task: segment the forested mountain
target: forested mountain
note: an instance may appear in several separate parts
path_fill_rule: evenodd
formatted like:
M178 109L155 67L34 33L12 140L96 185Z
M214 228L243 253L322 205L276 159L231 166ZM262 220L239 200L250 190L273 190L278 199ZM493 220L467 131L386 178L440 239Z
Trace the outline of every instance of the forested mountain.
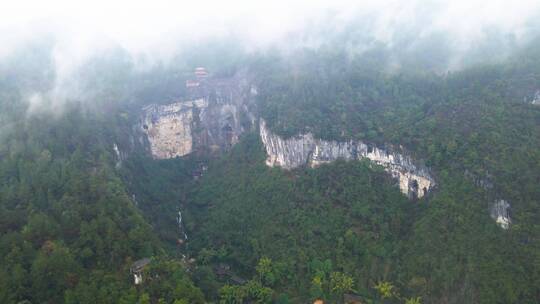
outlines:
M540 106L540 43L538 39L521 48L515 48L509 58L495 62L476 60L462 69L442 72L442 64L433 60L407 61L418 54L400 54L404 68L389 68L389 60L381 47L353 54L345 47L300 48L286 54L277 50L250 53L231 43L216 42L186 50L168 63L140 69L135 58L121 49L113 49L92 58L69 79L62 79L54 67L52 46L42 41L26 47L0 64L0 303L308 303L320 299L328 303L342 303L353 298L365 303L536 303L540 302ZM386 164L360 157L324 159L315 165L306 163L291 169L268 166L268 149L259 136L261 120L283 142L309 134L321 146L344 143L365 143L370 152L374 147L392 147L434 179L434 186L422 197L405 195ZM152 144L177 153L180 143L184 152L179 157L154 157ZM505 202L503 222L492 213L498 202ZM193 70L200 66L196 91L185 84L194 82ZM161 123L173 130L160 137ZM141 263L142 282L133 279Z

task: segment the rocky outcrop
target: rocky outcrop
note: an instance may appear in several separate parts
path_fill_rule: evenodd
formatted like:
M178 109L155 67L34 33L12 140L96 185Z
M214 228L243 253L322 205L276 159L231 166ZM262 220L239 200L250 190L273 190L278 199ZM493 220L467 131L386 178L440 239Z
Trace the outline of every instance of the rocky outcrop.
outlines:
M532 99L531 104L536 105L540 105L540 90L537 90L534 97L533 96L533 101Z
M345 142L329 141L314 138L311 133L303 134L288 139L284 139L270 131L266 125L265 121L260 119L260 135L268 156L266 162L267 166L278 166L288 170L305 165L315 167L323 163L327 163L338 159L351 160L366 158L381 166L395 178L399 181L399 187L402 192L411 198L421 198L436 184L426 168L417 164L409 157L388 149L384 149L369 145L360 141L349 141Z
M238 142L240 136L245 130L254 126L257 119L250 110L250 99L258 94L257 89L237 77L229 79L215 80L209 79L202 81L196 88L191 90L187 99L166 105L150 105L144 108L139 128L146 136L150 152L154 158L161 159L181 157L197 151L209 150L211 152L226 150ZM352 160L366 158L381 166L398 180L401 191L412 198L421 198L435 185L434 181L427 169L412 161L410 157L397 153L395 149L377 147L358 141L350 141L342 142L317 139L310 133L302 134L292 138L284 139L271 132L267 127L264 120L260 119L260 136L268 155L266 162L268 166L277 166L290 169L306 165L314 167L339 159Z
M491 216L496 222L500 227L506 230L509 229L511 223L510 212L509 213L510 208L510 204L505 200L496 200L491 206L490 210L490 214Z
M249 98L252 94L249 87L235 79L209 81L199 87L188 96L189 100L179 101L165 105L150 105L144 108L141 120L140 127L147 137L150 151L153 157L157 159L164 159L184 156L196 151L205 151L214 152L226 150L238 142L240 135L253 124L254 119L248 109Z
M152 155L156 158L163 159L187 155L193 151L193 137L192 130L194 126L194 113L197 109L207 107L207 103L204 99L194 100L195 101L179 102L167 105L150 105L144 108L144 116L142 122L142 127L147 135Z
M187 241L188 240L188 236L185 230L183 222L182 212L179 209L177 216L177 222L179 230L181 234L181 238L178 239L178 243L183 243Z
M490 198L491 203L489 203L489 213L492 219L502 228L506 230L510 228L511 221L510 214L510 203L506 200L498 198L494 202ZM488 194L491 197L495 196L496 197L500 195L495 190L495 186L492 180L493 176L487 171L485 172L483 176L477 176L466 170L464 176L473 181L476 186L481 188L485 190Z
M128 158L128 154L123 151L120 150L118 144L116 143L113 144L113 148L115 159L115 166L118 170L122 165L123 161Z

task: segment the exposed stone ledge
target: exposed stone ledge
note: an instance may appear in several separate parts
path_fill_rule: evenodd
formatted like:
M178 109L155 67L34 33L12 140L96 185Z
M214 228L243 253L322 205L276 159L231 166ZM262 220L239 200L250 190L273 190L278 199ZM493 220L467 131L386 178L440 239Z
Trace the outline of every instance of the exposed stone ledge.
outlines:
M492 205L490 209L490 214L491 216L496 222L500 227L506 230L510 228L510 226L511 222L509 208L510 210L510 204L505 200L496 200Z
M399 189L410 198L421 198L436 184L426 168L415 164L411 158L398 153L376 147L370 146L360 141L351 141L343 142L315 139L311 133L303 134L290 138L284 139L271 132L267 127L265 121L260 119L260 135L268 156L266 161L267 165L272 167L277 166L286 169L291 169L305 165L313 167L339 159L354 160L366 158L381 166L395 178L399 181Z
M147 135L153 157L160 159L172 158L187 155L193 151L193 138L192 134L193 116L193 112L194 108L205 108L209 104L203 99L199 99L194 101L178 102L167 105L152 105L148 106L143 109L144 114L142 121L143 130Z

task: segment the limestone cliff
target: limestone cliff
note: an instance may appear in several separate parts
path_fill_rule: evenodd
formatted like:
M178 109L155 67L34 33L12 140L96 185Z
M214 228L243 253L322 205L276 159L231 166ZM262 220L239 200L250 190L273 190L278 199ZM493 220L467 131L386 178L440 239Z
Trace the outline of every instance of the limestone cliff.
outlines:
M531 100L531 104L536 105L540 105L540 90L538 90L535 93L535 97L534 95L532 102Z
M171 158L184 156L193 152L205 150L212 152L227 150L238 141L241 134L253 124L254 119L248 109L249 98L253 95L251 88L236 79L209 81L195 91L191 91L189 96L184 100L165 105L150 105L144 108L141 120L140 127L147 137L150 151L153 157L159 159Z
M427 169L414 163L411 158L388 149L384 149L368 145L360 141L351 141L343 142L315 139L311 133L303 134L288 139L284 139L271 132L267 127L265 121L260 119L260 135L268 156L266 162L268 166L278 166L287 169L292 169L304 165L315 167L321 164L333 161L337 159L352 160L366 158L381 166L394 177L398 180L400 189L403 193L412 198L421 198L436 184Z
M118 170L122 165L123 161L127 159L128 158L128 154L125 152L120 150L118 144L116 143L113 144L113 148L115 159L115 166Z
M154 158L161 159L185 156L196 151L208 150L214 152L228 149L237 142L244 131L254 126L257 119L250 110L250 101L257 93L257 89L237 77L229 79L216 80L208 79L198 85L186 99L166 105L150 105L144 108L139 128L145 133L150 151ZM410 157L397 153L395 149L375 147L359 141L351 141L341 142L316 139L311 133L303 134L288 139L284 139L271 132L261 117L260 122L260 136L268 154L267 165L290 169L305 165L316 166L339 159L352 160L366 158L383 167L398 181L402 192L412 198L421 198L435 185L434 180L426 169L412 161Z
M511 204L506 200L500 198L500 194L495 190L496 188L492 180L493 176L487 171L485 172L483 176L478 176L471 173L470 171L466 170L464 174L466 178L472 180L475 185L485 190L490 198L488 203L489 207L489 213L492 219L502 228L506 230L510 228L510 224L512 223L510 216L510 212ZM493 198L497 198L494 201Z
M490 210L490 214L491 216L496 222L500 227L506 230L509 229L511 222L509 208L510 210L510 204L505 200L496 200L491 206Z
M192 129L194 125L193 117L195 109L208 106L204 99L194 101L179 102L168 105L151 105L144 108L144 117L142 122L142 126L148 138L152 155L156 158L162 159L183 156L192 152L193 148L193 142Z

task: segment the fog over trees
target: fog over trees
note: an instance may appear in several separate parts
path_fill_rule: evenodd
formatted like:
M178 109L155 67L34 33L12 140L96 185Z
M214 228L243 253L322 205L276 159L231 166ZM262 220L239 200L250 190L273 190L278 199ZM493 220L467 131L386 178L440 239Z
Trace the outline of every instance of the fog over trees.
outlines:
M540 303L540 7L539 1L363 1L163 1L21 1L3 4L0 19L0 303L317 303ZM263 120L281 157L309 159L294 168L271 167L269 144L260 138ZM423 198L403 190L418 188L410 174L424 170L432 183ZM152 132L159 132L160 158L152 154ZM411 181L401 185L400 175Z

